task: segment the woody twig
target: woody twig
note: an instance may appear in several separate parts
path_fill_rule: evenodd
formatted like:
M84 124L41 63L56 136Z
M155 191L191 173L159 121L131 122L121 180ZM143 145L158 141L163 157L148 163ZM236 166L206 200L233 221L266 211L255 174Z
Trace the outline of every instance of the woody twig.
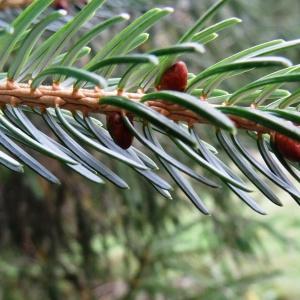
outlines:
M10 104L14 106L25 105L32 107L38 107L44 109L50 107L54 107L58 106L71 111L79 110L85 113L97 113L106 114L112 112L121 112L120 108L108 105L101 105L101 98L108 96L118 96L120 91L105 91L99 88L91 89L85 89L83 88L76 90L72 88L61 88L57 85L49 86L43 85L36 89L32 89L29 84L19 84L9 81L0 84L0 105ZM204 124L208 122L191 111L179 105L164 101L149 101L145 104L172 120L178 122L185 122L190 125L194 125L200 123ZM235 123L237 128L266 133L271 131L254 122L235 116L229 116ZM122 96L126 98L130 101L140 101L144 94L140 92L122 92Z

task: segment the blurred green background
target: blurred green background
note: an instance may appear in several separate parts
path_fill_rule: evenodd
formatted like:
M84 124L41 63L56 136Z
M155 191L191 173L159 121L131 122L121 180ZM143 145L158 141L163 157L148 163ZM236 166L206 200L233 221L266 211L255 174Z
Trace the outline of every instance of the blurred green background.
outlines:
M299 256L300 210L284 193L281 197L284 207L278 208L264 200L261 194L257 193L256 198L268 212L267 216L258 216L225 189L216 192L200 186L194 186L213 212L211 217L202 216L178 189L174 190L174 200L170 201L161 198L152 187L122 164L110 161L110 166L130 183L131 189L125 192L118 190L111 185L97 186L61 167L57 162L36 156L63 180L60 187L50 185L27 169L24 176L15 175L1 168L0 179L0 300L43 299L48 300L75 299L142 299L230 300L234 299L257 300L300 300L300 260ZM229 31L223 32L215 42L211 43L204 55L188 57L187 61L191 70L196 72L225 57L255 44L277 38L294 39L300 36L299 16L300 12L300 2L296 0L275 1L271 0L233 0L220 11L213 21L234 16L243 19L243 23ZM94 22L120 12L128 12L134 17L155 6L173 6L177 11L151 30L151 38L141 50L164 46L174 42L214 1L210 0L178 0L172 1L136 0L110 0L95 18ZM104 34L92 45L96 49L101 46L115 31ZM233 90L242 84L236 79L225 83L225 88ZM299 50L284 53L296 63L300 60ZM0 13L1 19L8 19L17 12L8 9ZM199 167L178 153L177 157L200 172ZM257 73L248 76L258 77ZM75 8L70 10L71 15Z

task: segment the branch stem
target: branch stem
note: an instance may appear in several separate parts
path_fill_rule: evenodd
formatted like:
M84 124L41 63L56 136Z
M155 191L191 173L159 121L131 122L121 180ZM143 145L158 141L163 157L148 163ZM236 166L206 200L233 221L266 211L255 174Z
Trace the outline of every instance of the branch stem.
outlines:
M10 103L12 106L25 105L32 107L39 107L43 109L56 106L73 111L79 110L85 114L94 113L98 113L105 114L113 112L121 112L119 108L107 105L101 105L101 98L107 96L120 96L120 91L104 91L98 88L92 89L80 89L76 90L72 88L61 88L57 85L49 86L43 85L36 89L32 89L29 84L19 84L9 81L0 84L0 107ZM165 101L149 101L145 104L172 120L178 122L185 122L191 126L197 124L204 124L208 122L194 113L176 104L169 103ZM233 116L229 116L235 123L238 128L265 133L271 133L270 129L265 128L252 121ZM122 92L121 95L131 101L140 101L144 94L140 92Z

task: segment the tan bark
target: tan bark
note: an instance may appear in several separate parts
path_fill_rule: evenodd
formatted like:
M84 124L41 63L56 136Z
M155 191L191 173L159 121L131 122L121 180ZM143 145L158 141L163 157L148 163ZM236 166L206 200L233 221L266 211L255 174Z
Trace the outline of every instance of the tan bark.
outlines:
M16 106L21 105L27 105L33 107L45 108L58 106L71 111L79 110L85 114L92 113L100 113L105 114L111 112L122 111L119 108L107 105L101 105L101 98L105 96L112 96L121 95L131 101L139 101L144 94L140 92L133 93L116 91L107 92L98 88L92 89L84 89L74 90L73 88L65 89L60 89L58 85L48 86L43 85L36 89L32 89L29 84L19 84L9 81L0 84L0 107L9 104ZM159 101L148 101L145 104L172 120L185 122L190 125L201 123L207 123L206 119L201 119L195 113L176 104L158 100ZM251 121L234 116L230 116L238 128L261 132L269 132L269 130Z
M0 0L0 9L12 8L25 6L31 3L33 1L31 0Z

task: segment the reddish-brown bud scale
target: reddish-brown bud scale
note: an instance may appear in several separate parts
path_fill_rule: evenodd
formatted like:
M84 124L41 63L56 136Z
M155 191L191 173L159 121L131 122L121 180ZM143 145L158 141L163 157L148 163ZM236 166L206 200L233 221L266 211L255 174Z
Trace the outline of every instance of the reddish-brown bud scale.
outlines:
M54 8L58 10L61 9L68 10L69 6L69 1L67 0L55 0L53 4Z
M123 120L121 113L117 112L113 112L115 113L109 113L106 117L106 122L107 128L112 138L117 145L124 149L127 149L132 145L134 137L126 126ZM133 117L131 116L127 116L131 123L133 123Z
M158 85L156 88L159 90L172 90L182 92L186 90L188 79L188 70L186 64L182 61L178 61L168 69L166 70L162 76Z
M275 133L273 137L274 141L275 144L278 150L283 156L289 160L299 162L300 160L300 144L299 142L284 135L277 133Z

